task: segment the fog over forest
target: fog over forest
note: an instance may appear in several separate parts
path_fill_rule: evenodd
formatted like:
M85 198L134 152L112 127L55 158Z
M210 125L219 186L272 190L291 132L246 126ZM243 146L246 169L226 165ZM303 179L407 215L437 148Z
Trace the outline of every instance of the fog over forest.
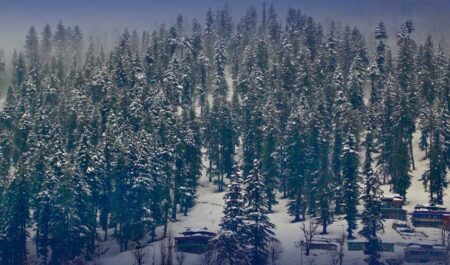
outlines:
M209 7L216 9L228 3L233 17L240 17L250 5L257 6L260 12L263 1L259 0L224 1L216 0L192 0L188 1L174 0L165 1L161 0L95 0L61 1L52 0L42 1L20 0L0 0L0 49L4 49L7 55L12 55L12 50L23 45L24 41L23 36L31 25L39 29L46 24L55 25L61 20L68 25L80 25L86 37L92 35L101 36L102 39L110 41L119 35L126 26L131 29L144 30L154 29L163 23L169 25L174 23L177 15L182 13L185 18L190 19L197 18L203 21L205 10ZM355 0L279 0L277 1L265 1L268 4L274 4L280 16L285 16L289 7L298 8L327 26L331 20L339 21L344 25L357 26L367 36L372 36L373 30L379 21L384 20L388 33L392 36L397 32L401 23L410 18L414 21L417 31L416 40L423 41L429 33L437 40L450 40L450 1L442 0L371 0L367 1ZM373 41L368 40L368 47L373 46Z

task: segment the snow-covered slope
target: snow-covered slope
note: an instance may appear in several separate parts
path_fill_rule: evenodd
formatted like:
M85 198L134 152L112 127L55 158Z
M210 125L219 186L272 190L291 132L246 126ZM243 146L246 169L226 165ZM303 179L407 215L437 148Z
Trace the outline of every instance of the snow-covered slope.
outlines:
M332 264L333 252L313 250L310 257L302 256L295 243L301 240L303 236L300 229L300 223L291 223L291 218L286 211L286 200L279 199L279 204L274 207L274 213L270 214L270 219L276 226L276 236L282 244L283 252L279 264L287 265L308 264ZM206 227L210 230L217 232L222 212L224 193L217 193L214 185L208 182L208 177L204 173L199 182L198 197L196 205L187 216L179 216L179 220L170 224L170 231L174 235L182 231L186 227ZM395 220L385 220L385 231L381 233L381 237L384 242L396 243L395 253L383 253L383 258L402 258L404 245L411 242L441 243L441 230L432 228L417 228L418 232L423 232L423 237L402 237L391 227ZM417 203L428 203L428 196L420 181L420 177L426 169L427 161L423 159L424 153L417 148L415 149L416 169L412 173L413 177L412 185L407 194L408 201L406 207L410 212ZM132 251L121 253L114 253L118 248L112 248L104 257L96 262L105 265L133 265ZM337 240L346 229L346 224L342 216L337 216L335 221L329 228L329 234L324 236L320 235L316 238L325 238L331 241ZM365 256L361 251L346 252L344 258L344 264L365 264L364 260ZM159 251L159 243L155 242L144 249L150 254L146 264L152 264L153 252L157 258ZM185 265L200 264L200 256L187 253ZM418 147L419 133L415 133L414 138L414 146ZM445 205L450 206L450 197L447 191L445 198ZM386 185L382 188L388 193L390 187ZM114 244L114 242L107 242L106 245Z

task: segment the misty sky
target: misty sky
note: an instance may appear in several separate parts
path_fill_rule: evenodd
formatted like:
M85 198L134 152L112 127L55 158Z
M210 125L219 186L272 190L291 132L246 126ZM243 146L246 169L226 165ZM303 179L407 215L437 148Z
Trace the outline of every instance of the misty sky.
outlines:
M0 47L7 52L15 48L21 48L27 30L32 24L40 31L47 22L53 26L61 19L65 25L80 25L86 36L94 34L113 34L119 32L125 27L132 29L151 29L164 22L168 24L173 23L177 15L181 13L187 18L197 17L203 22L204 15L208 7L219 8L227 2L234 16L240 16L249 5L260 7L263 1L253 0L231 0L225 1L211 0L50 0L0 0ZM332 19L340 21L344 24L357 25L367 34L372 32L378 21L384 20L392 37L400 24L407 18L412 18L419 33L418 38L422 38L428 34L433 34L436 39L443 39L450 40L450 0L273 0L266 3L273 3L277 9L280 17L284 16L288 7L295 7L325 23Z

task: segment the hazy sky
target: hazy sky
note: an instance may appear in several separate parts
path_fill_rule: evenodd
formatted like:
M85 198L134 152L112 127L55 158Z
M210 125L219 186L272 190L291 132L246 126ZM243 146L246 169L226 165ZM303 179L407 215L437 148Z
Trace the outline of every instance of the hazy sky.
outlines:
M228 3L233 15L238 16L242 14L249 5L260 7L263 1L253 0L230 0L226 1L212 0L69 0L0 0L0 47L8 51L22 43L27 30L32 24L40 31L47 22L53 26L61 19L65 25L80 25L86 35L108 32L110 35L126 27L133 29L149 29L164 22L171 24L179 13L183 13L186 18L198 17L203 23L204 14L209 7L216 8ZM393 36L400 23L409 17L413 19L420 34L419 38L431 33L438 39L442 38L450 39L450 0L273 0L266 3L273 3L279 12L280 17L284 16L288 7L300 8L301 10L325 23L332 19L340 21L344 24L357 25L364 31L372 32L378 21L384 20Z

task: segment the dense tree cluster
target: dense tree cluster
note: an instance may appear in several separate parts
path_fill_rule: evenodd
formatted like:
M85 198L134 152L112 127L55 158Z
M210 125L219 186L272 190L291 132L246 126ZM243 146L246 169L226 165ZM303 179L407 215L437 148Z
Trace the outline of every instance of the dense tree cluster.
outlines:
M209 180L217 185L217 191L224 191L229 181L219 236L213 243L220 257L230 264L263 264L267 258L268 244L274 240L274 226L268 217L279 196L288 199L288 211L294 222L316 217L325 235L335 215L345 215L348 236L352 237L358 223L358 204L363 203L362 233L370 242L368 263L378 264L379 241L376 234L382 227L380 210L381 184L390 184L392 191L406 197L411 181L410 171L414 167L413 134L420 129L420 148L426 151L429 166L422 178L431 203L442 203L450 160L450 60L440 44L436 52L431 36L422 46L415 43L413 22L409 21L400 26L395 54L386 43L388 35L382 22L375 29L376 50L369 52L364 35L356 28L340 27L333 22L325 27L297 9L289 9L283 24L272 5L261 13L250 7L241 19L234 22L227 7L216 11L208 10L204 24L196 20L188 24L181 15L174 26L163 26L152 32L123 31L110 51L92 37L85 43L81 28L65 26L60 22L54 30L48 25L39 34L33 26L26 35L25 50L13 53L11 77L5 78L5 62L0 59L0 79L10 81L5 104L0 116L0 262L5 265L24 264L27 259L27 238L33 241L41 264L65 264L77 257L93 258L98 242L113 236L123 252L148 234L152 240L158 239L157 228L166 236L169 222L176 220L179 213L186 215L195 202L197 185L204 159Z

